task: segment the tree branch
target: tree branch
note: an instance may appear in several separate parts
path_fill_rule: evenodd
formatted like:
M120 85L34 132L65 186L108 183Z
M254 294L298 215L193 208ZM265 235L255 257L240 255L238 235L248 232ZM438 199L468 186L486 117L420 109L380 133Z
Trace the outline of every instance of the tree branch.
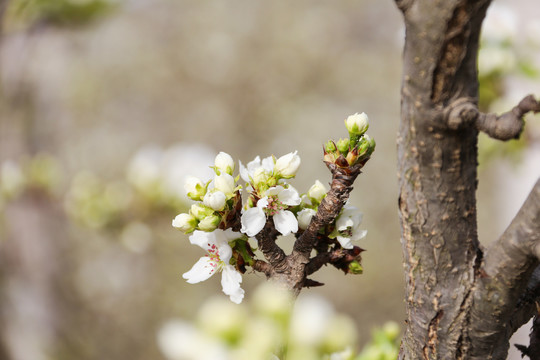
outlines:
M317 238L317 234L321 228L327 224L331 224L337 216L348 199L354 182L364 164L359 164L347 167L340 167L333 163L326 162L327 167L332 171L332 179L331 188L319 206L317 212L313 217L308 227L297 240L294 245L293 252L300 254L307 258L316 243Z
M501 115L497 115L493 113L481 113L474 102L466 98L461 98L453 102L448 108L446 118L446 122L451 129L456 130L463 127L464 125L473 124L477 130L481 131L493 138L505 141L518 138L522 132L524 123L523 116L529 112L540 113L540 103L532 95L528 95L519 102L512 110Z
M540 254L540 179L539 179L518 213L501 237L493 244L486 251L480 277L475 288L473 305L471 311L471 327L470 336L474 347L473 354L479 358L483 356L493 355L493 344L502 343L507 344L508 339L519 324L512 318L515 314L515 307L520 296L525 290L532 273L539 264Z
M277 266L283 263L286 257L284 251L277 245L275 241L278 235L278 232L275 228L272 220L269 217L264 227L256 236L258 243L260 249L267 260L271 266L275 268Z

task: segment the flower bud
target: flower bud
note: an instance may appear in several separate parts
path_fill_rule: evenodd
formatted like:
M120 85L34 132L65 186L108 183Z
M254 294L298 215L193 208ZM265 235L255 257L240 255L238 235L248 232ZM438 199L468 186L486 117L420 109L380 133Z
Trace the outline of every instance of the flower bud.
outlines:
M309 225L313 216L317 213L316 212L315 210L309 208L305 208L300 211L297 216L298 221L298 225L300 229L305 230Z
M338 150L343 154L347 154L349 150L350 143L349 139L339 139L337 144L336 145Z
M214 214L206 217L200 221L198 225L198 229L208 232L214 231L219 225L221 221L221 217L218 215Z
M185 213L181 213L174 218L172 222L172 226L180 230L185 233L190 233L194 231L196 229L197 225L197 220L193 215Z
M212 215L214 212L214 210L206 206L199 203L196 203L191 206L190 210L190 214L194 216L197 220L201 221L202 220L208 216Z
M325 143L324 147L324 151L327 153L331 153L336 151L336 144L331 140L326 143Z
M274 168L277 174L284 178L291 178L295 176L298 169L300 165L301 161L300 157L297 155L297 151L286 154L278 159L277 160Z
M235 181L233 177L229 174L225 173L220 174L222 175L218 175L214 177L214 188L222 192L227 196L232 195L235 189Z
M199 179L198 178L193 176L189 176L186 180L184 186L184 188L189 198L196 201L201 200L204 196L206 192L206 187L204 183Z
M205 195L203 200L203 204L211 208L216 211L220 211L224 209L226 202L226 196L223 192L219 191L215 191L213 192L209 192Z
M361 135L365 133L368 129L369 125L369 120L367 115L363 112L360 114L356 113L348 117L345 121L346 127L350 134L357 135Z
M307 193L308 197L313 199L320 203L324 197L325 197L328 190L326 188L319 180L316 180L315 184L309 189Z
M219 170L223 173L228 173L226 174L232 175L234 171L235 165L233 160L231 156L225 152L221 152L216 156L215 161L215 168Z
M354 274L362 274L363 272L363 268L361 264L357 261L355 260L350 263L349 263L348 267L349 273Z

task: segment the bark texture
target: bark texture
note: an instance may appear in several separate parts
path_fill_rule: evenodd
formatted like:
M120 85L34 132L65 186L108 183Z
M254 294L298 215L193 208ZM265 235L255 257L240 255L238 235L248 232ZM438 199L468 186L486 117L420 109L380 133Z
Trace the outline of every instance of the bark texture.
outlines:
M479 43L480 28L490 1L454 0L447 1L415 0L395 1L403 14L406 27L406 37L403 60L401 123L398 138L399 185L400 191L399 204L406 285L407 322L399 359L505 359L510 335L533 314L531 303L517 308L517 304L526 289L533 270L538 266L540 218L539 182L516 218L501 238L485 251L478 242L475 192L477 187L477 139L479 130L502 141L519 137L523 124L522 116L529 111L538 112L538 101L529 96L507 113L500 116L480 113L478 109L478 86L476 61Z

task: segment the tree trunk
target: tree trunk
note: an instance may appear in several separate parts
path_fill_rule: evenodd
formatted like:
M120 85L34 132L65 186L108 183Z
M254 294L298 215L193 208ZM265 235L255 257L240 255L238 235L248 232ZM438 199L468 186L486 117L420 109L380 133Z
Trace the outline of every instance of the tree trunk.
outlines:
M535 109L536 102L533 98L534 105L518 107L500 117L490 114L480 114L476 106L478 102L478 86L476 62L481 24L491 1L456 0L441 2L426 0L396 0L397 5L403 13L406 26L406 35L403 64L401 122L398 140L399 186L400 190L399 205L402 234L401 238L405 267L407 321L399 359L506 359L509 338L516 324L509 325L509 316L526 284L529 275L538 263L536 257L521 268L515 284L505 280L504 286L515 288L511 296L505 291L479 291L480 285L499 272L499 268L490 272L477 236L476 204L475 193L477 185L477 139L479 130L504 140L520 134L523 113ZM487 318L481 327L478 326L480 313ZM481 304L487 303L497 306L485 310ZM505 295L503 301L499 304L499 295Z

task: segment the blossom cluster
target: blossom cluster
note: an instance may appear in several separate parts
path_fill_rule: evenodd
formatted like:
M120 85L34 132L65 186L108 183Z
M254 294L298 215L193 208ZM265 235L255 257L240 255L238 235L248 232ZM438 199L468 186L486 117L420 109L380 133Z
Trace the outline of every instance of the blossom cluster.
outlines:
M213 179L205 180L192 176L187 178L184 186L186 194L193 202L188 212L177 215L171 223L174 227L189 235L190 242L204 249L207 253L183 277L192 284L205 280L217 272L222 272L222 289L234 303L240 303L245 295L240 286L246 266L252 266L256 258L248 239L255 238L251 243L258 241L267 228L284 236L293 234L297 237L308 228L319 207L329 190L321 181L316 180L306 193L301 194L288 182L295 177L302 161L296 150L278 158L273 155L263 158L257 156L245 165L239 160L238 174L235 174L236 164L232 157L224 152L218 153L211 168L214 172ZM350 166L367 161L376 143L365 133L369 126L368 117L363 113L349 116L345 122L350 135L348 139L326 144L324 162L333 162L341 166ZM362 220L362 212L346 203L334 221L321 231L336 246L345 249L353 249L353 242L366 236L366 231L359 228ZM359 273L361 269L352 269L348 272ZM242 201L242 190L247 201ZM241 178L245 184L238 184Z

